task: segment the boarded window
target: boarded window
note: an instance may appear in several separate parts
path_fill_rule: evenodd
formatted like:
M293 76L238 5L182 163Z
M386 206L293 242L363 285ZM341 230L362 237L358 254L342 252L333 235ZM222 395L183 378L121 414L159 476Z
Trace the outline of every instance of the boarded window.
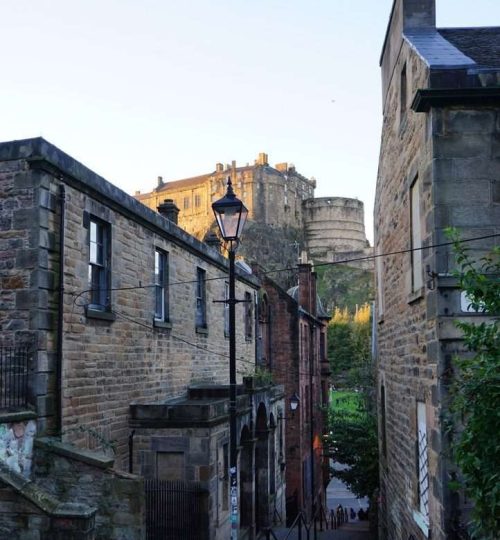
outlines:
M180 481L184 480L184 452L156 452L156 477L161 480Z

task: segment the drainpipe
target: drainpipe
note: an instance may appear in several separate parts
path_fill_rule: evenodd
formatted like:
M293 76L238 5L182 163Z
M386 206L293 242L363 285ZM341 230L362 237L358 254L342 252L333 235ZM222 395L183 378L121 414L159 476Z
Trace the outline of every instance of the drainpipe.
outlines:
M59 292L58 307L57 334L57 352L56 375L57 409L56 428L56 432L60 437L62 434L62 415L63 411L62 398L62 375L63 353L63 335L64 295L64 271L65 239L64 235L65 227L65 206L66 198L64 185L60 185L59 190L60 215L59 226L59 281L58 288Z
M135 430L131 430L133 431L129 434L128 441L129 460L128 467L128 471L129 473L133 473L133 458L134 440Z
M310 423L310 444L311 466L311 488L312 494L311 517L312 520L316 509L315 498L315 470L314 439L314 422L313 405L314 401L313 396L313 371L314 367L313 365L315 354L315 328L313 323L310 327L309 360L309 401Z

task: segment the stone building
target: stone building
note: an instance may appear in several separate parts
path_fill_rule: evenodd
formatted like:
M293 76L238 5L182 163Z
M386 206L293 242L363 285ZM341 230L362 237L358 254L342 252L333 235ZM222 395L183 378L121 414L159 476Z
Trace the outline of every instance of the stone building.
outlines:
M0 248L2 270L0 317L3 352L27 347L27 363L22 375L17 372L21 356L15 351L16 366L7 363L12 355L2 354L2 369L12 373L12 379L2 379L4 400L0 402L0 530L14 539L25 539L34 528L43 540L144 538L144 523L157 483L147 492L151 481L176 481L198 494L199 510L176 508L176 521L187 527L197 522L198 537L213 540L229 537L228 461L228 330L225 304L212 301L226 299L228 268L226 259L158 213L152 211L46 141L40 138L0 144L1 235ZM260 285L253 275L238 269L236 292L249 303L237 313L238 430L242 537L252 538L256 530L268 524L284 493L275 461L284 440L273 436L279 411L283 408L283 392L279 386L260 388L252 382L255 365L255 299Z
M381 56L383 99L383 126L375 207L375 249L378 254L400 252L376 259L378 396L380 421L381 495L381 538L393 540L431 538L437 540L458 538L460 523L468 519L464 502L451 494L449 484L455 469L446 459L449 442L443 428L447 391L453 369L453 357L465 351L455 321L480 319L482 315L467 312L455 279L451 275L455 262L450 246L439 245L448 240L444 230L450 226L458 229L464 239L500 234L500 88L500 28L437 29L435 23L435 0L395 0ZM472 254L478 257L498 242L498 237L468 243Z
M330 370L327 355L327 323L330 317L325 313L316 292L316 276L304 253L298 269L298 285L286 292L265 274L261 274L262 288L259 296L258 315L258 365L266 368L272 373L274 381L284 386L285 406L278 418L285 427L286 448L279 457L281 468L285 471L286 483L286 516L290 523L300 510L311 512L313 500L325 506L325 489L329 479L329 468L321 450L325 426L321 405L327 406ZM290 410L291 399L299 397L299 405L295 411Z
M183 229L202 240L208 232L214 230L214 219L211 204L225 193L227 176L231 176L233 184L249 210L248 221L275 228L296 229L304 232L302 249L306 249L310 256L318 260L329 261L345 258L354 253L359 254L371 252L365 235L363 205L361 201L340 197L314 198L315 181L300 174L292 164L282 163L270 167L267 154L261 152L253 165L237 166L234 160L231 165L216 164L215 171L196 177L164 183L160 176L156 189L148 193L136 193L136 198L155 211L165 200L179 208L179 224Z

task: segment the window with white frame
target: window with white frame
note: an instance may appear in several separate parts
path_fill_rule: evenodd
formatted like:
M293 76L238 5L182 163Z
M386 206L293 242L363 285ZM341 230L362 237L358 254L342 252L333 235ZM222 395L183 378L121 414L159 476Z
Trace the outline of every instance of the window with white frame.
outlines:
M429 487L428 464L428 451L427 434L426 411L425 402L417 401L417 463L418 485L418 511L428 524L429 510Z
M197 270L196 293L196 316L195 314L197 328L207 328L206 307L206 271L198 267Z
M421 230L420 207L420 182L417 175L410 189L410 213L411 235L411 249L412 293L419 290L423 287L422 264L422 237Z
M155 272L154 276L155 294L155 311L154 315L155 321L167 322L169 319L169 295L168 280L169 282L168 253L161 250L157 249L155 251Z
M89 260L88 271L90 294L89 308L102 311L110 311L110 271L111 249L110 225L95 218L90 218L89 227Z

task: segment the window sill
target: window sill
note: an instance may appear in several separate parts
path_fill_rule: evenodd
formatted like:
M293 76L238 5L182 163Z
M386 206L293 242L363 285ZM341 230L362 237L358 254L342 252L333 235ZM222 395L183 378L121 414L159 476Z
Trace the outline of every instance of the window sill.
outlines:
M86 317L92 319L106 320L111 322L115 320L116 319L116 315L110 311L100 310L87 307L86 312Z
M155 328L164 329L172 329L172 323L169 321L163 321L158 319L154 319L153 321L153 325Z
M195 331L197 334L208 335L208 329L205 325L204 327L196 326Z
M36 412L26 409L27 410L22 410L14 412L4 411L0 411L0 423L13 423L31 420L38 418Z
M418 511L414 510L413 513L413 518L415 522L427 538L429 538L429 525L428 518L426 518L423 514Z
M424 297L424 287L422 287L410 293L407 300L407 303L411 305L411 304L416 303Z

